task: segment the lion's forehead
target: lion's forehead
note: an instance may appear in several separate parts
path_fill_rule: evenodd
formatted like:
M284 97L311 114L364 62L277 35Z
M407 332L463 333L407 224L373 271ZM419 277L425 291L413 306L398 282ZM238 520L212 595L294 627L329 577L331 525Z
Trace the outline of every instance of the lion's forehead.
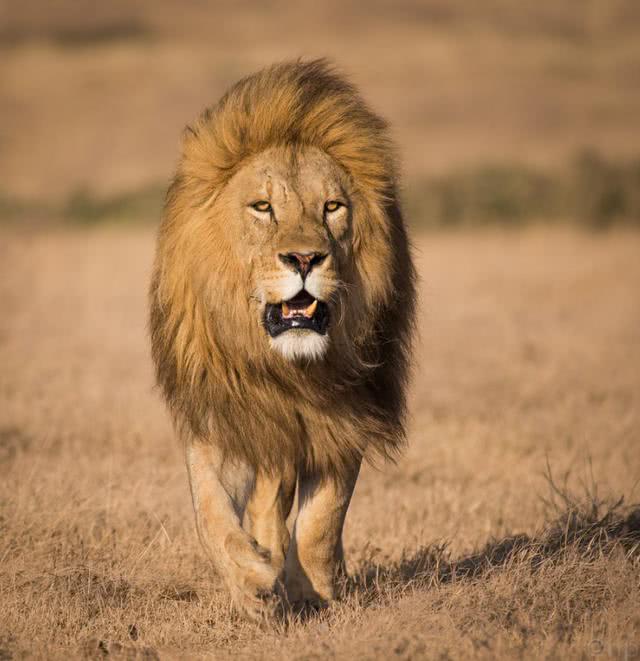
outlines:
M345 174L332 158L317 148L310 147L300 150L289 150L282 148L272 148L254 157L242 170L239 177L242 181L243 188L249 187L253 194L262 195L274 203L283 206L298 208L306 207L337 196L347 194L346 187L348 181Z

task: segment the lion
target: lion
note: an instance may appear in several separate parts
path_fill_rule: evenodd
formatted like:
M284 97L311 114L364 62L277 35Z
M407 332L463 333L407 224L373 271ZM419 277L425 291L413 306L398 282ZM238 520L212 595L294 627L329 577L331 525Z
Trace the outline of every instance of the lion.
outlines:
M150 293L150 336L157 378L184 446L198 534L205 552L227 586L236 607L251 617L261 618L272 603L323 607L336 598L337 579L345 570L342 545L343 524L363 458L394 458L405 442L405 403L415 302L415 275L407 233L399 203L396 159L387 124L369 109L354 87L323 60L279 63L241 80L184 132L181 158L168 192L158 237ZM291 535L286 524L298 486L298 511Z

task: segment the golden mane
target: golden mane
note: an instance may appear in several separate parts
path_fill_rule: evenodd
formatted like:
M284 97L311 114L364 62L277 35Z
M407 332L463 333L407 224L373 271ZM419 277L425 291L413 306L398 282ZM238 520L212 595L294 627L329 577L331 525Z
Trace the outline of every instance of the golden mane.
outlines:
M167 196L150 293L152 353L158 380L181 432L214 441L226 455L266 471L279 470L290 461L339 474L359 454L391 456L402 444L409 346L414 314L414 273L403 220L399 208L394 153L385 122L369 110L352 85L334 72L324 60L278 64L239 81L215 106L206 110L196 123L185 131L182 157ZM353 288L340 301L346 320L339 330L342 338L322 362L303 366L291 364L269 351L251 314L248 290L241 266L232 260L228 234L214 222L217 200L228 181L249 158L275 146L296 148L315 147L329 155L350 177L359 202L353 237ZM212 289L224 293L224 305L234 319L233 329L225 320L229 314L215 315ZM209 271L203 275L203 254L208 256Z

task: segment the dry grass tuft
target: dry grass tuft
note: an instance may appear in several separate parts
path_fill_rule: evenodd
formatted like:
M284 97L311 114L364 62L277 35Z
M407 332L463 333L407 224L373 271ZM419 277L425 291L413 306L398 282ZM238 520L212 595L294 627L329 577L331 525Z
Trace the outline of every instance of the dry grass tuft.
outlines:
M459 558L453 558L446 544L422 547L409 555L403 555L399 561L387 565L374 562L362 565L358 574L345 582L345 594L360 592L357 598L360 603L372 603L390 592L398 591L403 592L409 588L431 588L461 581L485 579L498 572L545 572L552 566L570 569L573 563L595 562L607 556L622 552L628 561L637 566L640 555L640 504L624 506L624 497L612 502L600 501L588 492L583 499L579 499L552 483L553 507L557 514L535 535L517 534L488 541L481 550Z

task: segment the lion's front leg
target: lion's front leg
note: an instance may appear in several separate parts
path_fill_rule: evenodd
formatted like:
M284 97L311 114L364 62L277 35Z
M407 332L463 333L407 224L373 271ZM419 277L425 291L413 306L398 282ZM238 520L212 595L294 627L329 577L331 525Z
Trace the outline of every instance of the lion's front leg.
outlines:
M189 440L186 446L186 457L198 533L204 549L228 587L234 604L243 612L255 619L266 613L267 605L263 598L273 594L279 572L270 563L270 552L259 545L254 538L242 529L241 523L245 505L254 485L255 477L254 472L245 466L222 461L219 453L214 446L197 440Z
M338 572L343 568L342 533L345 518L358 475L360 462L357 462L343 479L336 476L324 476L318 473L301 473L299 479L299 511L294 528L293 537L286 560L285 571L285 583L290 603L300 606L307 605L322 606L335 598L335 582Z
M296 467L292 466L281 475L271 475L260 472L256 475L255 485L246 507L244 524L246 529L258 543L262 547L269 550L271 557L271 564L281 577L284 567L285 559L290 541L290 537L286 522L294 500L296 481Z

